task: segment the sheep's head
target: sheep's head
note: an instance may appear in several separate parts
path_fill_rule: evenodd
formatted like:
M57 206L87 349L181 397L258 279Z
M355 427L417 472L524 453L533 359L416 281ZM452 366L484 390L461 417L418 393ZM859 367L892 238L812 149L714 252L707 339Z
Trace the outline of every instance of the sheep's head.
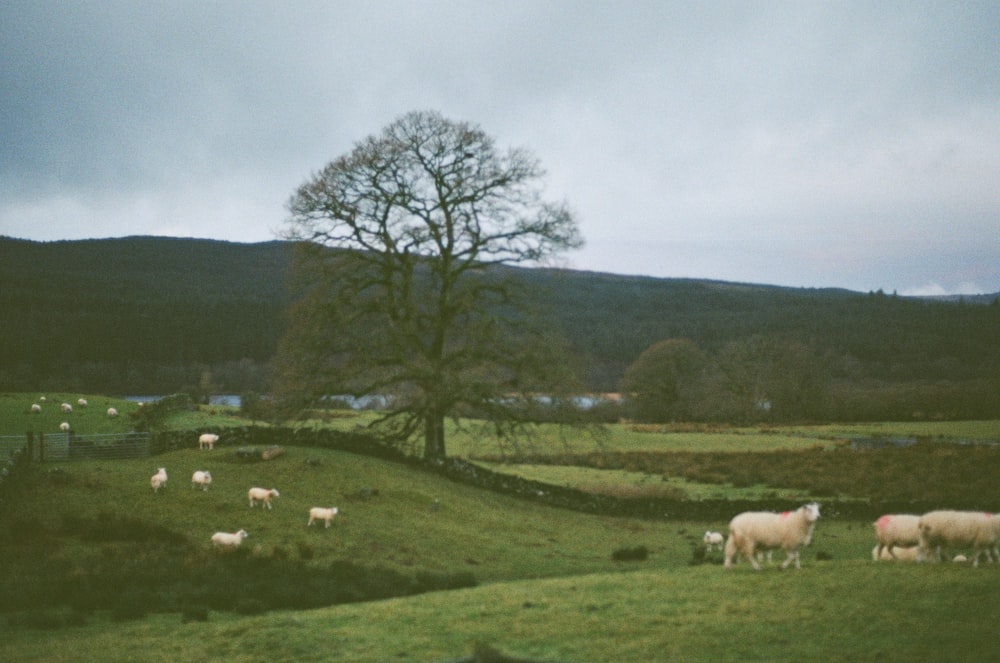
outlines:
M242 529L237 532L237 535L242 539L244 539L248 537L248 533L244 530Z
M802 507L807 521L811 523L814 522L820 518L820 508L819 504L814 502L814 503L807 504Z

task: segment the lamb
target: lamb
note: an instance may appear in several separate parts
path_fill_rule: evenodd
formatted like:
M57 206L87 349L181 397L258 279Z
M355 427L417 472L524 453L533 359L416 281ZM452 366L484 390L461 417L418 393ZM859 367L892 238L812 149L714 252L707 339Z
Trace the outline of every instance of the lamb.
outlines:
M60 423L59 427L62 432L69 432L70 430L70 424L67 422L64 422Z
M755 554L757 547L770 548L782 547L786 554L786 558L780 567L784 569L794 561L796 569L800 568L799 550L801 546L809 545L815 524L820 517L819 504L809 503L794 511L781 513L763 512L746 512L739 514L732 519L729 526L730 533L725 548L725 567L730 569L734 559L740 553L748 559L755 570L762 569Z
M874 560L883 559L883 551L889 551L890 557L894 548L916 546L919 542L919 516L910 514L886 514L877 519L873 524L877 541L878 553L874 556Z
M931 548L935 548L937 561L941 560L941 547L961 547L973 549L973 567L978 566L979 557L985 551L989 560L989 551L995 546L1000 538L1000 518L989 513L968 511L938 510L923 514L919 520L919 530L920 560L925 559Z
M210 433L202 433L199 438L199 449L206 449L211 450L214 448L214 444L219 440L219 435Z
M916 545L903 547L899 546L884 547L878 543L872 550L872 559L876 561L880 560L917 561L920 547Z
M265 505L268 509L272 509L271 498L280 496L279 492L275 489L267 489L256 487L252 487L248 492L249 505L252 509L257 501L260 501L264 507Z
M79 398L77 402L78 406L83 407L87 407L88 403L88 401L87 400L83 398Z
M211 538L212 543L216 549L234 550L240 546L242 541L249 536L245 530L241 529L234 533L220 532L216 532Z
M312 507L309 512L309 520L306 526L310 526L317 520L321 520L325 521L325 527L329 529L333 517L337 515L338 511L337 507L324 508L322 507Z
M31 411L34 415L35 414L41 413L41 406L37 403L35 403L31 405Z
M706 546L706 553L711 552L716 545L720 551L723 550L724 542L724 538L721 533L712 531L706 531L703 537L703 541Z
M162 467L158 469L157 473L152 476L149 483L156 494L160 488L164 487L167 480L167 474L165 468Z
M62 412L67 413L71 413L73 410L72 405L64 402L60 405Z
M203 491L207 491L212 481L211 475L209 471L194 471L192 478L192 487L201 487Z
M117 409L113 407L109 407L107 410L107 416L110 417L117 417L118 413Z

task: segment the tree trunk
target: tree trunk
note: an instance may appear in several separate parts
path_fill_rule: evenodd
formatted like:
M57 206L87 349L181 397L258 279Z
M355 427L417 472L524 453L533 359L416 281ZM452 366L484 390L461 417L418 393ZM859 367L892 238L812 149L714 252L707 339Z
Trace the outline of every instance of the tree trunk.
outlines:
M424 460L433 460L444 459L446 455L445 444L444 416L438 409L434 409L427 413L425 420L425 433Z

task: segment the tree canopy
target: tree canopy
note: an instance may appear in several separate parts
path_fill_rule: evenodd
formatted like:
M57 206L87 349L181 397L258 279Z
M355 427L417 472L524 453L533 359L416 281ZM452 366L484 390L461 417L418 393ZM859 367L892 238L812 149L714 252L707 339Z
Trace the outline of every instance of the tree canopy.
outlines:
M514 417L510 404L517 395L553 389L568 376L553 339L523 306L525 297L497 266L537 265L560 252L583 245L575 221L566 204L543 199L543 169L527 149L500 150L480 127L447 119L435 112L410 112L312 175L290 198L287 237L300 242L295 266L305 296L292 308L291 325L279 352L281 392L305 398L334 394L379 395L389 398L389 414L380 422L401 440L422 436L425 458L445 457L444 419L472 409L499 423Z

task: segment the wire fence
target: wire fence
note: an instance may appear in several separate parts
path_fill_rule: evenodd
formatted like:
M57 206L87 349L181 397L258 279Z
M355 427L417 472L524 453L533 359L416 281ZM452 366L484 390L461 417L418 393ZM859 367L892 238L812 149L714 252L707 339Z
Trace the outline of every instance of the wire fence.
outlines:
M145 458L151 456L151 438L149 433L123 433L78 435L71 432L66 433L30 434L22 436L0 436L0 451L5 459L19 450L24 450L32 462L40 463L103 459L107 460L141 458Z

